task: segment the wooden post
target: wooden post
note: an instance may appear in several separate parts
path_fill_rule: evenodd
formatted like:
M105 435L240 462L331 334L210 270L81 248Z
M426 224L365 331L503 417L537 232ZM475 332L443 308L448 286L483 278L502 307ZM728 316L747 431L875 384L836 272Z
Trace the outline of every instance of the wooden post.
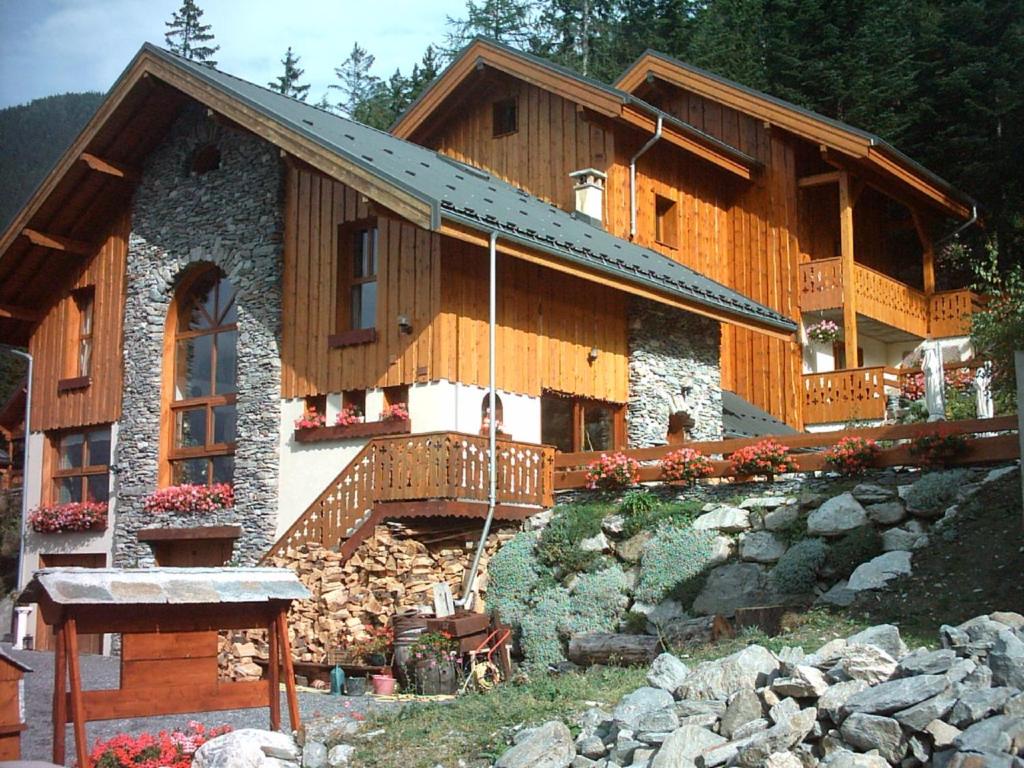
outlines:
M70 705L71 716L74 728L74 737L79 768L90 768L85 727L86 718L83 701L80 669L77 624L75 618L68 618L65 623L67 656L70 681Z
M269 622L268 631L268 639L269 643L268 656L268 675L270 718L271 730L276 731L280 729L280 661L277 620Z
M279 642L279 652L282 658L285 678L286 693L289 711L289 720L292 730L298 730L300 726L300 721L295 680L290 642L288 637L287 620L287 608L280 610L277 616L277 623Z
M858 345L854 248L853 201L851 195L849 172L841 171L839 179L839 207L841 254L841 269L843 292L843 317L846 363L846 369L858 368Z
M66 680L67 675L66 656L66 637L63 621L56 627L54 666L54 683L52 709L53 729L53 736L52 759L55 764L64 766L65 758L65 750L67 715Z

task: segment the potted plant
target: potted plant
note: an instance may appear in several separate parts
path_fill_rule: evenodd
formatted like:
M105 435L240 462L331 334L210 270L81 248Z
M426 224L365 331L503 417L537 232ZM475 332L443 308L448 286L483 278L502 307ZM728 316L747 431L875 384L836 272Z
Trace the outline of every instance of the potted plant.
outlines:
M829 320L821 320L820 322L813 324L806 329L806 333L809 340L824 344L830 344L840 340L840 328L836 322Z
M741 448L731 454L728 459L732 462L734 474L738 477L747 477L757 475L767 476L769 480L773 480L775 475L797 469L796 464L789 456L789 448L771 438L767 438L752 445Z
M661 469L663 477L670 482L677 482L689 485L694 485L699 478L710 476L713 472L713 466L710 459L695 449L683 447L667 454L661 459Z
M384 422L389 421L409 421L410 417L406 403L395 403L386 406L380 414L380 421Z
M587 485L588 489L616 490L637 484L639 477L640 466L638 461L620 452L609 454L602 453L600 458L589 464L586 469Z
M144 502L144 509L148 512L159 514L166 513L189 514L210 514L234 507L233 485L225 483L207 485L186 484L159 489L147 496Z
M860 475L873 464L880 451L878 444L873 440L861 437L849 436L840 439L835 445L831 446L825 451L824 456L826 463L841 475L848 476Z
M424 695L453 694L458 690L458 671L456 662L458 658L458 644L448 632L428 632L421 635L410 649L410 677L413 681L417 693Z
M358 407L353 404L346 404L338 413L335 420L335 426L349 426L355 424L362 423L363 419Z
M309 406L304 413L302 417L294 421L294 426L297 431L301 430L314 429L325 426L326 418L324 414L318 413L315 406Z
M73 502L58 505L40 506L30 511L28 521L33 530L38 533L57 533L105 530L107 521L107 502Z

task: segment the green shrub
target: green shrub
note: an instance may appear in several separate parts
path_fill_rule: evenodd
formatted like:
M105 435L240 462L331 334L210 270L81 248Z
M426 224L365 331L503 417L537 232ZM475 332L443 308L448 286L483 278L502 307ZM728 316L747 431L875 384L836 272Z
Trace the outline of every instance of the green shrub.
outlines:
M704 588L708 575L708 570L703 570L681 580L669 591L668 596L675 600L688 610L692 607L693 602Z
M614 632L618 626L621 615L627 604L628 581L622 569L617 564L595 573L581 575L570 592L569 613L563 629L569 634L591 631Z
M536 603L522 619L521 626L521 643L526 665L529 669L542 670L549 666L566 660L559 630L567 623L570 609L570 596L568 591L562 587L556 587L540 595Z
M647 630L647 616L639 611L630 611L625 614L623 622L623 632L627 634L633 634L635 635L646 634Z
M907 507L911 509L925 511L932 511L939 514L955 502L958 491L967 479L968 473L964 470L953 470L944 472L932 472L924 475L908 489L905 499Z
M816 583L818 573L828 557L828 547L821 539L809 538L797 542L784 553L770 574L770 579L777 590L784 594L806 594L812 592Z
M673 524L679 527L688 527L701 511L702 502L694 500L687 500L679 502L660 502L650 494L656 504L652 506L640 506L627 509L624 503L621 510L625 517L625 523L623 527L623 535L628 538L644 530L655 530L661 525L667 523Z
M676 585L693 578L706 569L713 551L712 544L715 537L711 531L702 531L667 523L660 526L651 540L646 546L642 557L639 577L634 597L642 603L659 603Z
M538 561L535 550L537 538L535 534L523 532L517 535L497 551L488 563L488 580L486 600L490 610L497 612L502 621L512 626L519 626L530 609L530 594L547 574L545 569Z
M831 545L826 561L827 568L838 577L846 578L860 565L883 553L881 535L872 525L866 525L849 531Z
M623 514L629 516L651 514L661 503L657 496L647 489L633 489L624 494L619 511Z
M596 559L599 553L583 551L579 546L580 541L594 536L601 531L601 522L610 510L606 505L596 504L574 504L559 508L541 534L537 546L537 557L541 563L550 567L560 567L565 574L575 573L587 570L588 566Z

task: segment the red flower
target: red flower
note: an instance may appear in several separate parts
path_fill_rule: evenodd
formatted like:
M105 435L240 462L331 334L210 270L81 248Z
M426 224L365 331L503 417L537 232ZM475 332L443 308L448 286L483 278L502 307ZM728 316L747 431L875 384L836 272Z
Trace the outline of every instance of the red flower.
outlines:
M74 532L103 527L106 523L108 507L106 502L74 502L64 504L38 507L30 511L28 521L33 530L39 533Z
M689 448L682 448L665 455L661 461L662 474L668 481L683 481L691 484L701 477L707 477L713 473L713 466L710 459L695 449Z
M195 751L210 739L230 731L231 727L227 725L207 729L198 722L192 721L188 725L188 731L162 731L155 735L143 732L134 737L127 734L120 734L106 741L97 741L90 755L90 760L96 768L190 768Z
M826 450L824 456L827 463L835 470L843 475L856 475L860 474L873 463L879 452L879 447L874 440L859 437L849 436L840 439L837 443Z
M753 445L741 448L731 454L728 459L732 462L735 475L772 475L796 470L796 464L789 456L789 448L771 438L766 438Z
M211 514L234 506L234 496L232 484L221 483L208 486L187 484L160 489L149 495L143 504L146 511L156 513L202 513Z
M587 487L591 489L601 488L607 490L623 488L637 483L639 479L640 462L620 452L610 454L602 454L600 458L589 465L586 470L587 482Z

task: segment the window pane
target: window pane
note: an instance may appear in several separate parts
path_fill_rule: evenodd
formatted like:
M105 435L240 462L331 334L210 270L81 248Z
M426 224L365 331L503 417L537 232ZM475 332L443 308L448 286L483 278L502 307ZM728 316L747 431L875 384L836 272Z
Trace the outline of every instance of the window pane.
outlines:
M65 469L83 467L84 451L84 435L80 433L66 434L60 438L59 457L59 469Z
M108 429L104 428L90 431L87 435L88 445L88 461L90 466L105 466L110 464L110 433Z
M88 475L86 482L86 486L88 497L87 501L100 502L106 502L108 499L109 481L107 473L98 475Z
M376 281L359 284L352 288L352 328L357 329L374 328L376 316Z
M218 323L220 326L229 325L237 322L237 316L235 304L236 296L236 290L232 284L226 278L222 278L219 283L218 312L219 312Z
M542 430L542 442L554 446L563 452L570 452L574 451L573 440L573 402L564 398L544 397L541 402Z
M233 443L236 439L236 408L234 404L229 405L219 406L213 408L213 442L217 444L228 443Z
M92 338L84 338L79 340L78 361L78 376L89 376L91 371Z
M60 504L82 501L82 477L68 477L58 479L58 496Z
M236 367L237 363L236 348L237 332L229 332L216 335L217 362L216 389L216 394L227 394L236 392Z
M206 407L200 407L176 412L176 428L175 447L179 448L201 446L205 446L206 434Z
M211 395L211 371L213 335L205 335L193 338L178 340L176 350L176 399L186 399Z
M92 334L93 318L93 298L91 294L83 296L79 305L80 317L80 334L84 336L88 336Z
M368 246L369 245L367 276L376 276L378 269L378 227L374 227L370 230Z
M367 275L365 260L367 249L367 230L358 230L353 234L352 251L352 276L355 278L361 278Z
M233 456L218 456L211 459L213 471L213 483L233 483L234 460Z
M610 408L599 406L586 406L584 412L584 441L583 450L591 451L612 449L614 445L614 415Z
M172 462L172 482L176 485L184 484L207 485L207 472L208 460L204 458L192 459Z

